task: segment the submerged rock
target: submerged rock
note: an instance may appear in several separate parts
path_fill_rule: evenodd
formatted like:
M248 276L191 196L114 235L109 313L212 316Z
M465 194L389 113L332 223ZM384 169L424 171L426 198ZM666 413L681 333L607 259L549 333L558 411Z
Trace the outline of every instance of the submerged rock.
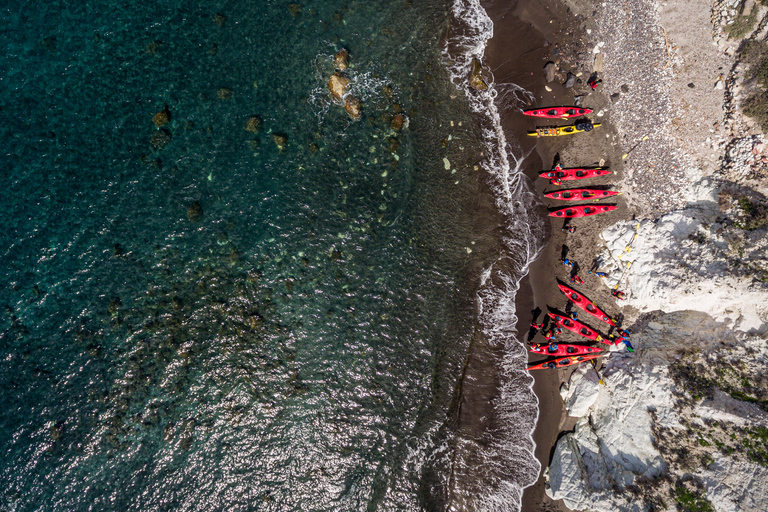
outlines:
M336 100L341 100L346 93L349 82L348 78L339 73L335 73L331 75L328 84L328 88L332 95Z
M171 113L166 105L163 110L157 113L153 117L153 122L155 126L159 128L170 122L171 118Z
M294 3L293 3L289 5L289 10L291 14L294 18L299 16L301 13L302 8L300 4Z
M395 131L399 131L404 128L407 128L408 124L408 117L401 113L397 113L399 114L394 115L390 124L391 128Z
M167 146L171 140L171 132L165 128L157 130L151 139L151 143L154 148L160 150Z
M487 90L488 86L484 79L483 80L482 71L483 71L482 64L477 58L473 58L471 70L469 76L469 83L471 87L477 90Z
M226 16L220 13L216 13L214 16L214 22L218 27L222 27L225 25L227 18Z
M273 141L277 147L280 152L285 151L287 143L287 135L278 133L272 135Z
M217 98L221 100L228 100L232 99L232 91L226 88L221 88L217 90Z
M257 133L261 130L262 121L259 116L250 116L246 121L244 127L245 130L253 133Z
M361 108L362 110L362 104L360 100L354 97L350 96L345 99L345 109L348 114L352 119L356 121L361 119L362 115Z
M200 220L203 216L203 211L201 203L198 201L194 201L188 208L187 213L187 217L190 222L196 222Z
M336 53L334 60L334 66L338 72L344 72L348 67L348 59L349 55L346 49L342 48Z

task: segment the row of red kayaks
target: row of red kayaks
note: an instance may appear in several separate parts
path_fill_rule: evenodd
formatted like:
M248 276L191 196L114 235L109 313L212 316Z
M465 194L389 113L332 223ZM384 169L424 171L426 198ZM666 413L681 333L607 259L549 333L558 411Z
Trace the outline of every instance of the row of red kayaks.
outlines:
M604 353L601 348L575 344L561 343L551 343L547 345L537 344L531 345L531 352L552 357L566 356L555 360L532 365L527 369L548 369L569 366L600 357ZM550 312L548 315L554 324L571 331L590 340L610 345L615 343L605 338L596 331L578 320ZM558 284L559 289L575 305L587 313L611 326L616 326L615 321L581 293L563 284Z
M561 343L535 344L530 347L533 353L559 358L531 365L528 370L560 368L595 359L603 355L603 349L584 345ZM612 174L608 167L593 167L591 168L560 168L555 170L543 171L538 175L542 178L553 180L576 180L593 178ZM587 188L575 188L566 190L558 190L544 194L547 198L566 201L596 200L619 195L616 191ZM563 284L558 284L559 288L573 304L599 320L615 327L615 321L581 293ZM596 331L580 321L553 313L547 314L555 324L590 340L612 345L612 341L606 339ZM615 210L617 205L577 205L563 208L553 211L548 215L553 217L570 218L585 217ZM594 112L590 109L577 107L563 107L536 108L523 111L525 115L544 118L565 118L582 116Z

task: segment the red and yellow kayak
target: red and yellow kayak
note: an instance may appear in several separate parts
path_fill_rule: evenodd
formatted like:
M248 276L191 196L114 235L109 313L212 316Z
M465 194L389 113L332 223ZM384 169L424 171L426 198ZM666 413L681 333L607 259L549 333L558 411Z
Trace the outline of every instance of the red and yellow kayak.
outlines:
M532 365L528 367L528 370L545 369L551 369L569 366L601 357L604 355L601 353L599 354L592 354L586 355L570 356Z
M547 315L558 325L584 337L591 340L608 344L613 344L603 338L600 334L583 323L577 320L551 313Z
M549 107L545 108L524 110L522 114L530 116L544 118L565 118L581 116L592 113L593 109L571 106L559 106L555 107Z
M538 175L542 178L550 179L571 180L592 178L612 174L608 167L595 167L593 168L562 168L558 170L541 171Z
M612 326L616 325L614 320L609 317L592 302L588 300L585 296L569 287L558 283L559 288L575 305L596 318Z
M621 193L615 191L584 188L576 188L578 189L561 190L550 192L543 195L548 198L560 200L575 201L591 199L599 199L618 195Z
M564 218L576 218L589 216L611 211L616 209L617 205L597 205L593 206L587 205L580 205L563 208L550 212L548 216Z
M532 352L544 355L553 356L572 356L602 352L601 348L573 344L551 343L547 345L541 344L532 344L530 350Z

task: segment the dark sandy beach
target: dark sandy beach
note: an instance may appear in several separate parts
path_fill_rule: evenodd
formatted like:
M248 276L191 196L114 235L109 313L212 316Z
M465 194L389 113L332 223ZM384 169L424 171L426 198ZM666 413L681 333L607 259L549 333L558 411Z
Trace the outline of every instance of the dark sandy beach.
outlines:
M584 26L562 3L555 0L521 0L517 1L489 1L483 3L494 23L494 36L489 42L485 63L493 72L496 84L514 83L535 94L535 106L573 104L574 94L590 91L586 81L592 69L582 65L586 53L580 42L585 37ZM585 273L595 255L590 252L600 231L614 220L609 215L573 221L577 233L568 235L561 229L563 221L545 220L551 228L547 243L522 283L516 299L520 342L528 344L529 340L529 324L533 319L532 312L538 307L541 311L535 321L542 321L548 306L562 309L567 302L556 286L556 279L567 280L570 269L561 264L563 250L568 251L570 259L576 257ZM508 140L519 141L523 154L535 146L524 166L525 174L534 181L538 193L553 188L536 174L541 170L550 168L557 153L566 167L581 165L595 165L603 158L616 174L621 169L620 150L612 145L606 135L614 131L605 118L594 120L604 125L588 134L562 138L537 139L525 136L535 125L563 125L567 122L537 122L525 117L516 109L504 109L502 113L502 122ZM558 509L566 510L562 504L553 502L544 494L543 472L547 467L559 433L572 427L559 394L560 385L566 381L572 370L561 370L532 372L535 380L533 388L539 400L539 418L534 435L536 455L542 466L542 471L536 483L524 491L522 510L528 512ZM597 110L611 104L599 89L585 98L584 104ZM562 70L552 83L546 83L543 67L551 59ZM581 83L571 90L563 87L565 72L580 73ZM613 300L603 288L602 293L594 295L614 311ZM607 185L616 179L615 175L590 182L596 185ZM528 205L545 217L548 211L544 205ZM596 278L586 279L590 289L597 288ZM543 358L533 355L532 362ZM544 340L539 333L535 339Z

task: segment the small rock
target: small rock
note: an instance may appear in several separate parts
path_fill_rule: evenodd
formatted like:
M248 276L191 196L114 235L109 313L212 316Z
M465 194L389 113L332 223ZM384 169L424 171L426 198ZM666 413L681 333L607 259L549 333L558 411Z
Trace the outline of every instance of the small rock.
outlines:
M566 80L563 84L564 89L565 88L572 88L576 84L577 78L575 75L570 72L568 72Z
M548 83L553 81L555 77L557 70L555 63L549 60L544 67L545 77Z
M232 91L226 88L221 88L217 90L217 98L221 100L230 100L232 97Z
M544 87L547 92L552 92L552 89L548 86L544 85L546 86Z
M328 88L331 93L335 99L339 100L346 94L346 90L349 84L349 79L339 73L335 73L331 75L328 84Z
M362 104L360 100L354 97L350 96L345 99L345 109L351 118L356 121L361 119L362 115L361 110Z
M619 99L621 95L618 91L617 93L610 94L610 98L613 103L617 102Z
M469 75L469 83L471 87L477 90L487 90L488 86L484 79L483 80L482 71L483 71L482 64L477 58L473 58L472 64L472 68Z
M595 72L602 73L604 68L603 59L603 54L601 53L597 53L594 58L593 71Z
M345 71L348 67L348 57L349 55L347 49L341 48L337 53L334 58L334 66L337 71L341 72Z
M194 201L188 208L187 213L187 217L190 222L197 222L202 218L203 214L203 210L201 205L199 201Z
M603 117L604 116L604 112L603 110L599 110L596 115L599 117Z
M718 80L715 84L715 89L722 90L724 87L723 81L722 80Z
M262 121L259 116L250 116L246 121L244 127L246 131L254 133L258 133L261 129Z
M449 159L446 157L444 157L443 160L445 170L450 170L451 165Z
M622 84L620 87L621 92L624 93L628 93L629 91L629 86L626 84Z
M688 82L687 86L692 89L696 87L695 86L693 82L689 83Z

